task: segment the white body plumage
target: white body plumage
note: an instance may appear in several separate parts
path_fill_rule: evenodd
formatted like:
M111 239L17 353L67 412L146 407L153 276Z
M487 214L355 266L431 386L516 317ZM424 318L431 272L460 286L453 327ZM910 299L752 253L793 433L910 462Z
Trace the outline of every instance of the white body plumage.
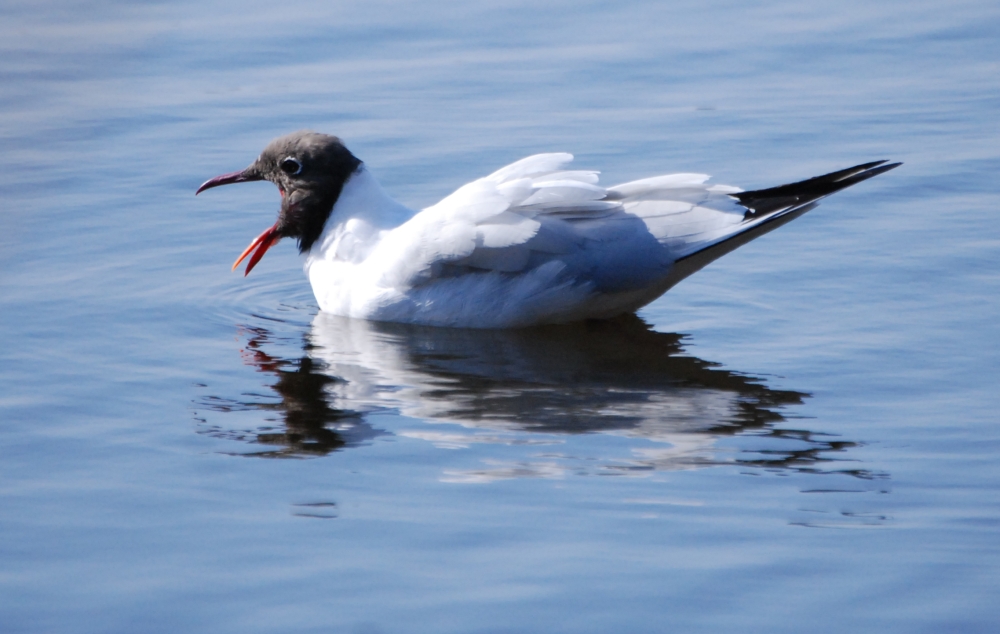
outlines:
M347 180L320 237L306 254L305 268L321 310L338 315L377 320L464 327L511 327L608 317L635 310L664 293L676 280L670 274L675 261L745 229L745 208L728 195L741 189L705 183L707 175L676 174L637 181L606 189L598 185L597 172L562 170L573 157L568 154L545 154L529 157L466 185L437 204L416 214L390 198L364 166Z

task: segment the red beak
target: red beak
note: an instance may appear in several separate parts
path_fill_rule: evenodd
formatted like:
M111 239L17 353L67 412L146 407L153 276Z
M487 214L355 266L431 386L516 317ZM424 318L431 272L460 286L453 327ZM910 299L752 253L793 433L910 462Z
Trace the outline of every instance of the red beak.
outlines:
M244 170L221 175L205 181L196 191L196 195L207 189L223 185L244 182L249 182L263 180L262 177L252 174L247 174L247 170Z
M279 241L280 237L276 224L266 230L251 242L236 260L232 268L234 270L252 251L256 250L251 257L245 270L245 277L260 260L269 248ZM224 174L205 181L196 191L196 195L207 189L223 185L245 182L259 181L264 179L251 172L251 167L245 170Z
M267 229L251 242L249 246L243 251L234 263L232 269L233 270L249 255L251 251L256 250L251 257L245 270L245 277L249 273L260 260L269 248L278 242L281 238L278 232L277 224Z

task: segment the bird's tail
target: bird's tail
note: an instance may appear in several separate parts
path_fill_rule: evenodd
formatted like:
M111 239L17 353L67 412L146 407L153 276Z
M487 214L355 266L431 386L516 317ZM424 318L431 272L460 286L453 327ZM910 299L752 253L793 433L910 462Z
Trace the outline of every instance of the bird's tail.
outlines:
M883 160L867 163L798 182L770 188L731 194L735 198L748 209L747 218L756 218L806 205L838 191L898 167L901 163L889 163Z
M898 167L901 162L889 163L883 160L863 164L798 182L765 189L729 194L747 209L743 221L733 233L705 247L678 260L670 274L670 287L718 258L804 214L818 205L819 200L833 193Z

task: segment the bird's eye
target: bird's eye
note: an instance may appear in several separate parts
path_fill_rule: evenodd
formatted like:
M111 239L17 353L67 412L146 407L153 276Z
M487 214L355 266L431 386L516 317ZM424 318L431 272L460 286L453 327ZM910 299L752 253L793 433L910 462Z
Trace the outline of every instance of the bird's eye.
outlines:
M286 157L279 162L279 167L286 175L297 175L301 173L302 169L302 164L296 159L292 157Z

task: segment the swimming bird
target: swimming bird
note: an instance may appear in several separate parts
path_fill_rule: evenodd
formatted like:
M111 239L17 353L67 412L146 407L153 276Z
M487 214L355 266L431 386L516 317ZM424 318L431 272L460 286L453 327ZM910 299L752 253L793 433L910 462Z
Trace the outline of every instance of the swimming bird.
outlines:
M463 186L433 206L416 212L391 199L362 161L353 155L338 137L301 130L273 140L248 168L206 180L195 193L224 184L266 180L278 186L282 199L277 221L252 241L235 262L233 270L248 256L247 275L270 247L283 238L295 238L319 307L325 312L354 318L455 327L504 328L608 318L636 311L717 258L813 209L821 198L896 167L901 163L871 162L792 184L750 191L709 183L707 174L682 173L647 178L609 187L599 185L597 171L568 169L573 156L566 153L539 154L522 159Z

